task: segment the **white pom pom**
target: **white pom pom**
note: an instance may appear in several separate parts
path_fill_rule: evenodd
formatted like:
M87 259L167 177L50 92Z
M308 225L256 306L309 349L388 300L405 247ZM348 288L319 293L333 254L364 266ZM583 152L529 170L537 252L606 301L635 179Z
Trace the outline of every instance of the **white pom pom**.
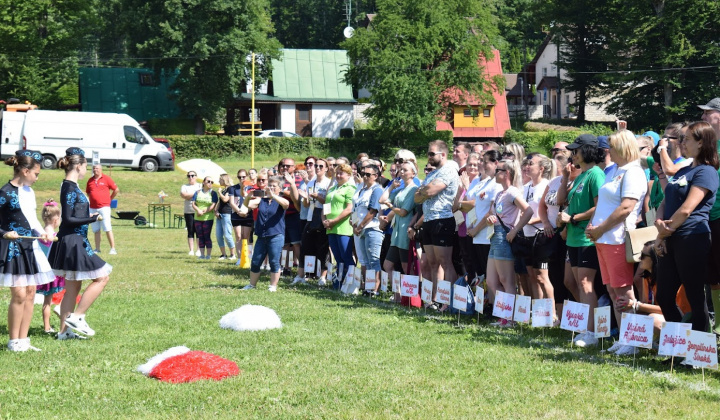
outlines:
M137 370L147 376L157 365L166 359L172 357L180 355L191 351L189 348L184 346L176 346L165 351L149 359L148 362L142 365L138 366Z
M220 327L226 329L230 329L238 331L254 331L281 328L282 324L278 315L271 309L263 306L247 304L223 316L220 320Z

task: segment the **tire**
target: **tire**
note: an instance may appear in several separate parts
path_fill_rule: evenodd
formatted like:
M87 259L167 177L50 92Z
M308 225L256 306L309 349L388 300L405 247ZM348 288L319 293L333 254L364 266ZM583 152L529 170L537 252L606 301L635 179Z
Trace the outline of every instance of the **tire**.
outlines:
M143 226L147 224L147 220L145 217L141 216L137 216L134 220L134 224L137 226Z
M41 167L43 169L55 169L57 164L57 160L56 159L53 155L47 154L42 156Z
M157 160L153 158L144 158L141 162L140 167L141 171L146 172L155 172L157 171L159 166Z

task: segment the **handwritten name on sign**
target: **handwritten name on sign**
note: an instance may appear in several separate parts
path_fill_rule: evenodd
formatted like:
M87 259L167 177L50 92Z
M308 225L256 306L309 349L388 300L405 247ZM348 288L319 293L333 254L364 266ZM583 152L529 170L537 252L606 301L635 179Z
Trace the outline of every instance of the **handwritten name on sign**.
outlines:
M444 304L451 305L451 289L452 285L451 282L442 280L444 281L438 281L437 285L436 298L437 302Z
M524 323L530 323L531 305L532 300L530 296L525 296L517 295L515 301L514 321Z
M366 272L365 290L368 291L373 291L375 290L376 282L376 274L375 270L371 270L367 269Z
M694 366L711 369L718 370L717 343L715 334L691 330L686 332L687 344L686 362Z
M595 338L602 338L610 336L611 317L611 310L610 306L604 306L595 308L594 312Z
M658 353L660 355L685 357L687 350L687 332L691 330L692 326L690 323L664 322L661 329L659 342Z
M426 303L431 303L432 301L432 294L433 284L430 280L424 279L422 281L422 285L421 300Z
M532 302L532 327L552 327L553 323L553 299L534 299Z
M482 286L476 286L475 291L475 296L474 301L475 307L475 311L479 313L483 313L484 309L484 303L485 299L484 292L485 292Z
M621 318L620 337L620 344L644 348L652 348L653 326L653 318L649 316L627 313L623 313Z
M494 302L492 315L496 317L505 319L512 320L513 315L514 311L515 299L515 295L507 293L501 291L497 291L495 295L495 302Z
M316 257L314 256L305 256L304 263L304 271L307 275L311 275L315 273L315 267Z
M468 287L464 286L457 285L453 285L453 298L452 302L453 308L459 311L468 311Z
M568 300L565 300L564 302L560 328L566 330L582 333L587 331L588 320L589 316L589 305Z
M401 275L401 296L412 297L418 295L419 291L419 277L410 275Z
M392 291L395 293L400 293L401 291L401 273L397 271L393 271L392 274Z

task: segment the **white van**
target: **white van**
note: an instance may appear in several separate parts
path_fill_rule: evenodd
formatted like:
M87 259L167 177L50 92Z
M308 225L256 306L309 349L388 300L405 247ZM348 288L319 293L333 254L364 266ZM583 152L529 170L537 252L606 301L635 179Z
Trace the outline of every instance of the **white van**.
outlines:
M43 156L42 167L46 169L55 168L58 159L64 156L67 148L78 147L84 150L88 159L92 157L94 152L98 152L102 164L139 169L146 172L153 172L159 169L174 169L173 157L165 145L157 142L132 118L126 114L83 112L59 111L31 110L26 113L23 126L21 148L39 151Z
M2 111L0 114L1 127L0 125L0 158L5 159L14 155L16 151L22 148L22 131L25 118L25 112L12 112Z

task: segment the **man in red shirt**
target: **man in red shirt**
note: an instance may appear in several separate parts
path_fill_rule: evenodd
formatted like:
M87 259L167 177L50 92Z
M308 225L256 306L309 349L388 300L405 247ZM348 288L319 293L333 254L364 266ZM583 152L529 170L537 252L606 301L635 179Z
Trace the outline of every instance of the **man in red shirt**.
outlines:
M102 174L102 165L96 164L92 167L93 175L87 182L86 189L90 202L90 213L98 213L102 216L102 220L94 222L91 224L95 237L95 252L100 254L100 247L101 237L100 228L105 231L111 248L108 254L113 255L117 254L110 221L111 217L110 208L111 202L116 196L119 190L114 181L109 176Z

